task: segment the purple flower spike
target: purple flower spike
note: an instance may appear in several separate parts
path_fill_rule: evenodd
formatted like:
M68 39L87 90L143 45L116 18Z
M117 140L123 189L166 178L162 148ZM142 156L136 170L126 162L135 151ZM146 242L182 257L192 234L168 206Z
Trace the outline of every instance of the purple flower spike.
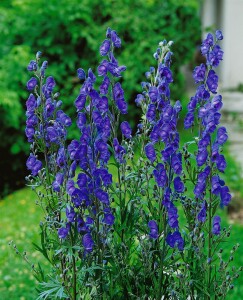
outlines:
M131 128L128 122L126 121L125 121L121 123L120 127L123 135L127 138L131 138L132 129Z
M151 237L149 238L156 239L157 239L159 235L158 234L158 227L156 221L152 220L151 219L148 223L148 226L150 230L149 236Z

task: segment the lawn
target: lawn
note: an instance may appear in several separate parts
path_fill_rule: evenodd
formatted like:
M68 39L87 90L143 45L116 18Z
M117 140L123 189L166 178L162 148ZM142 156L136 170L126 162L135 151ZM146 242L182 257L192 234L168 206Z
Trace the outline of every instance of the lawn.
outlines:
M1 222L0 223L0 275L0 299L5 300L9 299L14 300L32 300L36 299L35 286L36 284L35 279L31 272L31 267L18 255L17 255L12 247L8 245L11 240L18 248L20 252L27 251L27 254L31 263L43 262L43 259L38 252L34 251L32 244L32 242L38 242L38 224L41 219L42 215L40 208L35 205L35 195L29 188L25 188L6 197L4 200L0 201Z

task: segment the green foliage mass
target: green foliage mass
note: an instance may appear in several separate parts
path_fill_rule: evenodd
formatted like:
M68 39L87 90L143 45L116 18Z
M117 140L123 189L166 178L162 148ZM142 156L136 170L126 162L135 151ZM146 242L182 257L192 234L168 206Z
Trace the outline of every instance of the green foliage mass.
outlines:
M174 41L177 45L173 60L178 69L174 69L175 87L172 91L174 98L180 98L183 91L183 77L179 71L178 66L183 65L191 59L196 44L200 39L200 24L197 11L198 5L196 0L186 0L182 1L168 0L161 1L151 0L129 0L119 1L107 0L103 1L97 0L47 0L3 0L0 4L0 38L1 42L0 53L0 121L1 129L0 134L1 144L0 152L5 153L4 161L15 165L16 169L25 164L19 158L19 154L28 152L28 146L24 136L25 114L25 102L28 96L25 86L29 76L26 67L30 59L34 59L36 51L42 51L46 60L51 61L51 65L47 73L53 75L61 92L61 97L66 107L66 112L74 116L73 102L80 86L76 76L76 69L80 67L86 70L91 66L94 70L101 59L98 49L104 38L106 28L110 27L116 30L124 42L118 56L120 65L126 65L128 70L124 75L124 81L123 85L127 101L133 104L136 94L140 92L140 82L144 80L144 74L153 62L152 54L156 49L159 41L165 39ZM126 118L134 121L136 116L136 106L130 105L129 116ZM70 138L76 137L77 133L74 126Z

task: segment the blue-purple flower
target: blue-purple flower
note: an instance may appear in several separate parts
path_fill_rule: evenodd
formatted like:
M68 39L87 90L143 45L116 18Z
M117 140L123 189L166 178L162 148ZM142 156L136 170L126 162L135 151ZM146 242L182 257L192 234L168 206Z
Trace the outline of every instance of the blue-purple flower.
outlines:
M158 227L156 221L152 220L151 219L148 223L148 226L150 230L149 234L150 238L155 239L157 239L159 235L158 232Z
M175 191L179 193L183 193L185 188L184 185L184 184L179 176L177 176L174 180L174 187Z
M28 169L29 170L30 170L32 175L35 176L39 173L38 172L42 169L42 162L36 158L37 157L32 154L30 154L29 158L27 160L26 165Z
M213 220L212 229L212 233L215 235L219 235L220 233L220 228L221 230L220 226L221 218L218 216L214 216Z
M84 80L86 77L85 71L81 68L77 69L77 75L80 80Z
M153 143L149 143L144 147L145 153L145 154L149 160L153 163L156 159L156 154L155 149Z
M85 251L90 252L94 251L93 250L94 242L90 233L86 233L83 237L82 242L83 246L85 250Z
M132 129L131 128L128 122L126 121L125 121L121 123L120 127L123 135L127 138L131 138Z
M195 83L203 82L205 78L206 72L206 68L205 64L201 64L200 66L195 67L194 71L193 72L193 77L195 81Z
M27 90L31 91L32 90L37 86L38 82L36 78L34 77L32 77L27 83L26 88L27 86Z
M31 60L27 68L28 71L36 71L37 69L37 65L36 61L32 60Z
M180 251L183 251L184 247L184 241L179 231L174 231L176 232L170 233L168 234L166 238L166 241L169 246L173 248L178 247L179 252Z

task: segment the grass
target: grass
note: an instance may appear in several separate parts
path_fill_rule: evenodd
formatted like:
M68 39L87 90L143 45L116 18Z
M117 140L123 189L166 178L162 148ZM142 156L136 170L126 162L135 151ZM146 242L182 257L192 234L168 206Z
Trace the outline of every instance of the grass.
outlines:
M0 236L0 289L0 299L5 300L9 299L14 300L32 300L36 299L35 285L36 285L35 279L31 272L31 267L18 255L14 251L13 247L9 246L9 242L13 240L20 252L27 251L27 254L31 263L45 262L39 253L35 251L32 245L32 242L38 242L39 238L38 225L42 215L41 210L35 204L35 195L29 188L25 188L10 195L0 202L1 221L0 226L1 231Z

